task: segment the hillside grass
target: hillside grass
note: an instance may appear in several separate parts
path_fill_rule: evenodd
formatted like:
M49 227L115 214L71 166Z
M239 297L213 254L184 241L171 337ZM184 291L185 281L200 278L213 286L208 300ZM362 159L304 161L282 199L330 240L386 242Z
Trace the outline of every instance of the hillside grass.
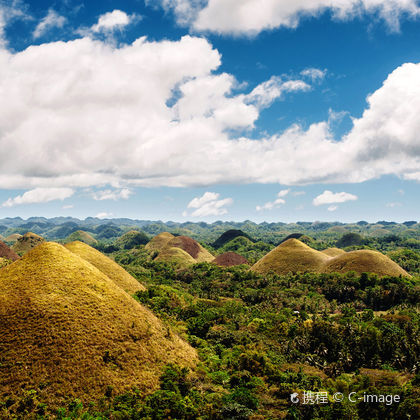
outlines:
M28 253L21 259L0 270L0 395L9 395L11 402L26 390L35 389L40 399L51 407L65 404L68 399L78 398L83 402L97 401L110 391L120 393L136 387L147 394L158 387L161 370L166 363L176 363L182 366L193 367L197 360L196 351L176 335L148 310L126 293L112 280L87 261L56 243L44 243Z
M115 262L97 250L84 243L79 241L68 243L64 246L70 251L82 258L94 266L106 275L124 290L131 294L132 294L140 290L145 290L145 287Z

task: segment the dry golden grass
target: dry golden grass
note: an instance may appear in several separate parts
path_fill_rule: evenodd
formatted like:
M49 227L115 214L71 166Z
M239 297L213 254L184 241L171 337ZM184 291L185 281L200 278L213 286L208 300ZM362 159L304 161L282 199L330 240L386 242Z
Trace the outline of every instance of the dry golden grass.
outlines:
M345 251L341 249L333 247L334 248L329 248L322 251L321 252L330 257L335 257L340 255L345 254Z
M164 232L154 237L145 245L145 249L149 250L150 251L158 251L158 252L165 247L170 240L174 238L174 235L173 235L168 232Z
M170 240L166 246L179 248L183 250L188 253L191 257L195 259L195 262L210 262L214 260L214 256L208 251L199 244L198 242L191 238L186 236L178 236L180 237L175 237Z
M120 393L134 386L148 393L157 388L162 367L170 362L193 368L197 360L196 351L167 328L148 310L136 301L93 265L56 243L44 243L27 253L23 258L0 270L0 395L16 395L27 389L40 389L40 399L54 407L65 404L64 399L80 398L83 402L94 401L102 398L108 386L112 386L115 393Z
M12 261L5 258L0 257L0 268L2 268L10 264L11 262Z
M329 258L328 256L312 248L296 239L289 239L271 251L250 268L251 270L263 274L270 272L282 275L291 272L321 272L324 264Z
M22 237L18 238L16 242L13 244L12 249L15 252L19 254L23 254L34 248L45 241L42 237L36 234L31 232L26 232Z
M160 262L172 262L176 264L180 267L185 268L198 262L186 252L179 248L165 246L159 253L155 260L155 261Z
M13 234L12 234L8 236L4 239L4 241L13 243L17 241L18 239L22 237L23 236L17 233Z
M72 252L90 263L106 275L124 290L131 294L141 290L145 290L145 287L133 277L114 261L107 257L97 250L84 243L79 241L75 241L65 245L66 248Z
M389 258L380 252L368 250L358 250L356 251L348 252L331 259L325 264L324 272L330 273L335 272L344 273L350 271L354 271L360 274L364 272L376 273L380 276L400 276L398 275L409 276L407 272Z
M66 239L65 242L81 241L89 245L94 245L98 243L98 242L93 236L86 232L81 230L78 230L69 235Z

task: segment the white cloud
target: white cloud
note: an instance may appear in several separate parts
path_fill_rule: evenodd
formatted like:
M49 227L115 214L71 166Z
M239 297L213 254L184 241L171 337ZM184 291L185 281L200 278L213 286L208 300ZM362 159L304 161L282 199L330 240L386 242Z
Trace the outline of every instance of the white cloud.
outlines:
M254 138L251 131L263 108L287 91L304 88L303 82L273 78L247 93L234 93L238 83L232 75L216 72L221 63L219 54L206 39L186 36L180 40L153 42L141 37L132 44L119 47L87 37L68 42L47 43L16 53L0 50L0 112L0 188L29 188L115 186L205 186L224 183L277 183L283 185L304 185L314 183L355 183L391 174L407 179L420 180L420 64L404 64L389 75L383 86L369 96L367 108L360 119L353 119L353 129L339 141L335 141L328 121L319 122L305 129L296 124L275 135Z
M4 48L7 46L6 33L6 29L9 24L15 20L27 20L31 18L26 12L27 6L20 0L2 0L0 3L0 48Z
M108 32L116 30L120 30L130 24L134 18L134 16L128 16L125 12L116 9L111 12L106 13L100 16L97 23L90 28L94 32Z
M38 24L35 29L32 36L36 39L42 36L52 28L62 28L66 24L67 20L64 16L59 15L57 12L52 9L49 9L47 14Z
M402 203L398 202L390 202L386 204L386 207L391 208L401 207L402 205Z
M112 200L116 201L122 199L127 200L133 193L130 189L126 188L123 189L119 190L114 190L108 189L94 192L92 195L93 199L98 201L107 200Z
M202 197L197 197L190 201L187 208L191 208L195 209L191 214L192 217L217 216L226 214L228 212L226 207L233 204L233 198L228 198L219 200L220 194L211 192L205 192ZM188 216L188 212L184 211L183 214L184 218Z
M385 21L391 30L398 31L401 17L406 16L414 18L419 15L420 9L416 0L301 0L286 1L272 0L211 0L207 2L202 0L159 0L165 9L174 11L180 24L189 25L196 31L209 31L223 34L244 35L255 35L264 30L270 30L280 27L296 28L302 19L309 17L317 17L327 11L331 11L335 19L347 20L364 15L371 15L378 16Z
M279 197L283 197L289 194L290 190L291 189L283 189L285 190L281 190L277 195Z
M337 210L338 208L338 206L332 205L333 206L329 206L327 210L331 212L333 212Z
M255 87L252 92L246 96L246 102L249 103L254 104L259 108L265 108L271 105L274 101L282 96L284 92L308 91L311 87L306 83L300 80L293 80L283 81L280 77L274 76L269 80Z
M95 217L101 219L112 218L113 214L114 213L101 212L97 214L96 213Z
M315 68L308 68L300 72L302 76L310 78L313 81L320 81L325 78L326 74L327 74L327 70L322 70Z
M302 196L306 194L306 192L304 191L295 191L291 194L294 196Z
M28 191L21 195L9 199L2 204L2 207L12 207L16 205L20 205L42 203L58 200L64 201L63 200L70 197L74 194L74 190L70 188L35 188L35 189Z
M344 202L357 200L358 198L357 196L346 192L335 193L331 192L333 191L325 190L322 194L316 197L313 201L313 205L318 206L327 204L344 203Z
M74 205L70 204L71 205L66 205L62 206L62 209L66 210L73 209L74 207Z
M286 202L282 197L284 197L289 194L290 190L291 189L285 189L280 191L277 195L277 199L271 202L267 202L263 205L261 206L257 205L256 208L257 211L270 210L271 210L285 204Z

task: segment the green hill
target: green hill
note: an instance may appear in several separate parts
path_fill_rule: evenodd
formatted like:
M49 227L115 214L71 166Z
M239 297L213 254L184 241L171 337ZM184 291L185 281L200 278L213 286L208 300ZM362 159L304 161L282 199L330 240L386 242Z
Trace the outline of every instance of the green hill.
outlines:
M69 242L80 241L85 243L91 246L97 244L98 242L93 236L86 232L81 230L79 230L72 233L67 237L65 242Z
M146 245L149 241L149 237L144 233L139 231L133 230L131 230L123 235L119 238L117 239L116 244L119 248L126 249L131 249L140 245Z
M222 247L227 243L238 237L243 237L248 239L252 242L254 242L254 240L247 234L241 230L234 229L230 229L222 234L212 245L213 247L217 249Z

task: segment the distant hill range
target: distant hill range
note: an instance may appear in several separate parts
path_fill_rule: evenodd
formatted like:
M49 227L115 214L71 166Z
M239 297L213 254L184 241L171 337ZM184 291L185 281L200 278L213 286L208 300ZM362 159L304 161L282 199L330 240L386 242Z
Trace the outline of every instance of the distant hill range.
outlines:
M76 231L82 231L99 241L118 238L130 231L141 231L150 237L165 232L180 236L188 236L212 245L216 250L228 242L238 237L244 237L254 242L262 240L277 245L289 235L293 234L295 239L299 239L303 235L313 236L320 232L328 232L332 234L343 235L347 233L353 233L374 236L383 236L419 230L420 224L414 220L398 223L391 221L380 221L373 223L362 221L354 223L326 222L307 222L285 223L281 222L271 223L263 222L259 224L248 220L241 222L217 221L213 223L197 222L190 222L156 221L124 218L104 219L89 217L83 220L70 217L57 217L53 218L33 217L26 219L17 217L0 219L0 234L4 237L4 241L10 245L9 240L16 240L16 236L12 238L10 235L23 235L27 232L32 232L48 240L64 240ZM357 238L353 236L345 239L349 242L355 242ZM77 237L69 239L79 240L84 238ZM141 240L140 238L134 238L135 242ZM127 242L133 238L127 237ZM266 233L270 231L270 238Z

